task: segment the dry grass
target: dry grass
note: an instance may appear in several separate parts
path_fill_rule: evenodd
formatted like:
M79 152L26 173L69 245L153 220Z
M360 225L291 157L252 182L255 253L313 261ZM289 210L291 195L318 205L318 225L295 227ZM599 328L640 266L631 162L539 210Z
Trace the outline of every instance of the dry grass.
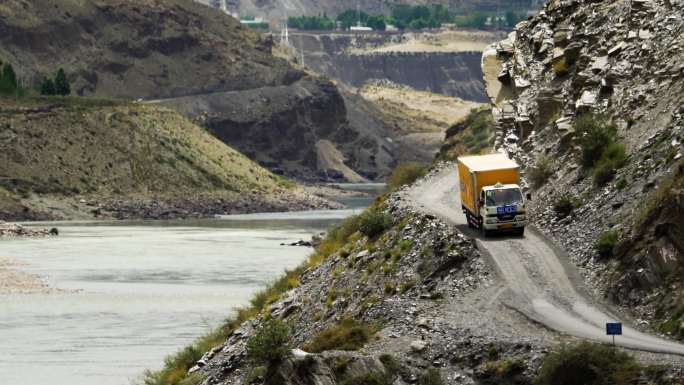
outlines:
M377 332L377 328L372 325L363 324L351 319L345 319L338 324L330 327L324 330L314 337L312 341L304 345L303 349L308 352L317 353L329 350L346 350L348 351L357 350L364 346L373 336Z
M65 99L36 98L25 101L0 100L0 125L12 127L6 132L14 137L11 147L0 153L0 175L15 182L4 187L18 193L101 194L106 195L139 194L172 195L183 196L190 192L210 192L275 191L284 187L281 179L267 171L175 112L154 106L123 103L107 99L69 98Z

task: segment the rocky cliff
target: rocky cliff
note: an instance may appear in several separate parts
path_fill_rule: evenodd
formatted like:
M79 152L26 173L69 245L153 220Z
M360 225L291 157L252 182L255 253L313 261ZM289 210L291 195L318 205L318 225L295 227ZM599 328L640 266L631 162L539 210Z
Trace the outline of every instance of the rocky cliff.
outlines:
M353 34L338 33L332 34L302 34L292 34L291 40L297 51L303 50L305 64L316 71L357 89L370 80L387 80L419 90L447 95L470 101L483 102L487 100L484 89L480 64L481 53L477 51L429 51L425 50L403 51L373 51L371 47L380 47L392 42L406 41L407 37L400 34L372 34L360 36ZM466 47L476 49L480 41L488 37L473 38L473 44ZM493 40L495 35L490 35L489 41Z
M228 92L165 100L160 103L180 111L211 131L218 138L236 148L264 166L279 174L305 181L346 180L356 182L379 179L389 174L400 159L397 146L386 139L394 136L387 122L382 119L382 114L371 106L366 105L355 95L341 92L331 81L313 76L307 76L292 84L235 92Z
M681 270L684 254L680 240L682 228L681 204L682 200L681 174L684 134L684 18L682 1L668 0L600 1L550 1L536 18L520 23L514 33L487 52L483 60L491 98L496 105L497 145L516 157L527 167L528 182L536 189L532 214L537 226L563 245L588 280L594 283L598 295L608 296L631 312L642 325L681 336L683 285Z

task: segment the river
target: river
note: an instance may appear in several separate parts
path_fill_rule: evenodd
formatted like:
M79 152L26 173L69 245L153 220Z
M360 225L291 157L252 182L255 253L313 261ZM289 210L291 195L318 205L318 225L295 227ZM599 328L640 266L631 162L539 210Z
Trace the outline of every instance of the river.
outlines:
M342 210L226 216L211 220L118 222L112 223L55 223L60 230L60 237L44 239L0 239L0 257L9 257L25 264L17 269L45 277L54 291L50 293L0 295L0 383L4 385L128 385L137 381L144 369L159 369L165 356L183 347L221 323L234 307L246 304L253 293L287 269L298 266L312 250L308 248L285 246L280 244L306 239L359 210L370 201L366 198L346 202L357 208Z

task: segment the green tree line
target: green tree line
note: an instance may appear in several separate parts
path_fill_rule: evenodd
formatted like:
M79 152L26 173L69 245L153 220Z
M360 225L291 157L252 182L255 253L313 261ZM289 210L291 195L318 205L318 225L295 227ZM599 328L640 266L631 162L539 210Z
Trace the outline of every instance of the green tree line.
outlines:
M27 90L19 83L18 78L13 66L9 63L3 63L0 60L0 95L20 97L32 93L37 92L43 95L50 96L55 95L66 96L71 94L71 86L64 70L60 68L53 78L45 78L42 82L37 90Z
M438 4L429 6L425 5L412 6L408 5L400 5L393 8L390 15L372 15L365 12L350 9L341 13L334 19L326 15L312 16L290 17L288 21L288 27L304 30L334 30L339 26L342 30L347 30L358 24L382 31L386 29L389 24L399 29L412 29L417 30L440 27L444 24L453 24L459 27L481 29L506 28L512 28L519 22L527 17L526 13L509 10L502 14L498 13L476 12L464 15L452 14L447 7Z

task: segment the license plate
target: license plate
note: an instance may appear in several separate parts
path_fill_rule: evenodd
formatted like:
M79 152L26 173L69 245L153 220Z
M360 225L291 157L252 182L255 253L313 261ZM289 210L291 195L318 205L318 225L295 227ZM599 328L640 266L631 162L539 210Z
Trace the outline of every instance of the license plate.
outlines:
M500 228L503 229L509 229L513 228L514 225L512 224L508 224L504 225L501 225Z

